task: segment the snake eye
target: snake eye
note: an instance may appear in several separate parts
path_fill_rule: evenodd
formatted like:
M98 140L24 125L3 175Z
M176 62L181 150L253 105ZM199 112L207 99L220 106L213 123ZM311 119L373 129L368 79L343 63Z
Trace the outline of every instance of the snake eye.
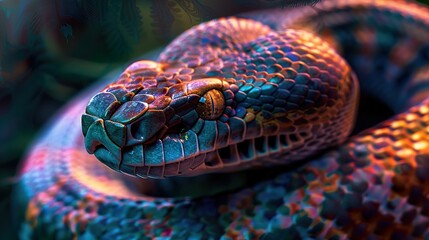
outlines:
M202 119L211 120L217 119L217 118L221 116L225 108L225 102L223 94L218 90L214 89L207 92L201 97L200 101L197 105L195 110L199 115Z

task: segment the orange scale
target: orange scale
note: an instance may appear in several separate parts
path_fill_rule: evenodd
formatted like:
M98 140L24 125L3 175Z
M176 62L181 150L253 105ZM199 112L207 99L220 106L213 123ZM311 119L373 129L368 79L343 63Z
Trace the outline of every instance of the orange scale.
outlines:
M388 128L379 128L381 129L377 129L372 133L376 136L385 135L389 135L391 134L391 130Z
M429 114L429 108L427 105L424 105L419 108L419 112L422 114ZM429 115L424 117L429 118Z
M405 115L405 119L407 122L411 122L416 120L420 117L416 114L412 113L409 113Z
M357 142L363 144L370 144L374 141L374 137L370 135L367 135L362 137L358 139L357 138Z
M426 134L422 132L417 132L413 134L409 137L411 138L413 142L423 140L427 138Z
M396 141L392 144L392 148L397 151L402 149L403 148L407 145L404 141Z
M428 152L429 154L429 143L425 141L419 141L413 144L414 149L418 150L416 151Z
M390 128L396 129L401 128L403 128L407 126L406 122L402 120L396 120L398 121L393 121L390 126Z
M412 156L414 156L414 151L408 148L403 148L403 149L396 151L396 153L399 157L404 158L408 158Z
M396 130L392 131L392 135L397 139L399 140L397 141L404 139L408 136L408 134L406 130L407 129L402 128L400 129L394 129Z
M410 123L407 126L407 128L413 130L413 131L417 131L421 129L422 127L420 123L420 121L414 121Z

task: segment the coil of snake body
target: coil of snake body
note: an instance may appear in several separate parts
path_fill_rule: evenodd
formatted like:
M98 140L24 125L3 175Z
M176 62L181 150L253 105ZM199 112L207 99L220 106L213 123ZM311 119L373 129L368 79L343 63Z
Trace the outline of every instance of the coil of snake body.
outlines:
M113 83L111 78L101 84L108 87L88 91L66 107L35 143L23 164L20 182L16 192L16 207L22 211L19 229L21 238L51 237L57 239L71 238L86 239L220 239L298 239L303 238L322 239L396 239L429 239L429 82L429 8L403 1L345 0L341 1L324 1L312 8L266 10L204 23L185 32L170 44L155 61L144 60L133 63ZM249 176L255 179L262 166L275 166L286 165L285 172L238 190L218 192L209 196L187 197L159 197L145 194L126 175L154 178L201 175L219 171L234 175L237 170L256 168ZM376 95L398 113L391 119L348 139L354 121L359 92L358 79L362 90ZM193 181L208 189L214 187L219 177L203 182L199 177L192 177ZM306 158L311 159L297 168L287 167ZM331 147L322 156L314 157L319 151Z

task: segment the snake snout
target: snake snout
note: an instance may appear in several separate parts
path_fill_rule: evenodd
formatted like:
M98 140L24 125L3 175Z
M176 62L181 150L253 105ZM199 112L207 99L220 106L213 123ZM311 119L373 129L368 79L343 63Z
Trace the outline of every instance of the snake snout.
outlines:
M102 119L86 114L83 114L82 119L83 133L85 137L84 144L85 142L85 147L88 153L94 154L97 158L102 160L106 165L114 169L116 169L120 161L118 161L121 157L121 148L117 145L122 143L117 142L121 134L124 135L123 129L119 126L112 126L110 121L106 121ZM116 135L113 133L119 133L115 137L111 137Z
M171 139L177 141L182 141L179 135L185 134L188 140L189 136L185 133L193 127L200 118L209 119L219 116L224 110L224 100L221 91L207 86L209 82L196 82L185 86L180 84L163 90L157 89L143 89L135 93L130 91L124 94L108 88L104 91L97 94L90 100L82 117L82 127L87 152L93 154L106 165L116 170L123 168L124 160L128 162L126 158L135 148L148 149L158 146L160 141L163 145ZM153 161L151 154L140 154L139 157L133 157L133 164L142 164ZM153 98L143 99L141 95L149 95ZM126 99L119 96L131 96ZM217 80L217 84L222 82Z

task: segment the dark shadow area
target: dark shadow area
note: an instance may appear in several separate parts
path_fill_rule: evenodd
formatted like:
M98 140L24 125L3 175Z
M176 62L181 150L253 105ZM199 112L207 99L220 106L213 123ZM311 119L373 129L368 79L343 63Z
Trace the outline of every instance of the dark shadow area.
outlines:
M365 93L361 93L357 118L355 126L353 130L352 135L354 135L364 130L372 127L379 123L380 123L394 116L396 114L390 108L390 107L378 99Z

